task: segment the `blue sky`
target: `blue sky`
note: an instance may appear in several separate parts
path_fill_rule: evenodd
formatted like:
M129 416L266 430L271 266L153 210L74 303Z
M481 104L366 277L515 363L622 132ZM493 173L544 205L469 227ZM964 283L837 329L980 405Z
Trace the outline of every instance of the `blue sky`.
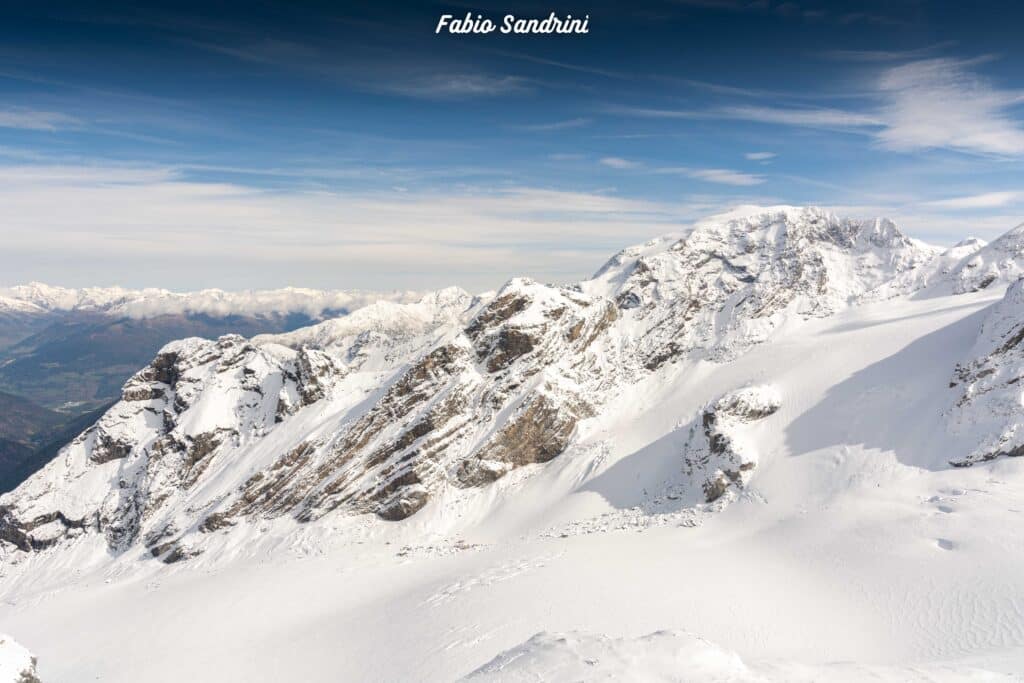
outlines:
M65 285L224 287L432 288L452 284L483 291L523 273L551 282L584 278L616 250L737 204L820 204L854 216L888 215L920 239L949 244L969 235L991 238L1024 221L1024 48L1018 36L1023 12L1015 3L758 1L754 0L666 0L628 3L276 3L0 4L0 205L2 285L34 279ZM434 35L441 13L492 16L590 15L591 34L583 36Z

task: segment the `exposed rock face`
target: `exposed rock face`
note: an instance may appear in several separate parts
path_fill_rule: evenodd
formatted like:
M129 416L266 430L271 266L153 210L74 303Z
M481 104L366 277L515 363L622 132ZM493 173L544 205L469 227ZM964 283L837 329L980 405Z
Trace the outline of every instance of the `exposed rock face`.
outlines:
M1007 290L1002 301L992 307L984 322L970 359L960 364L955 369L949 385L955 396L950 413L950 428L956 434L970 436L978 445L971 451L954 457L949 461L956 466L967 466L999 457L1024 455L1024 377L1024 280L1019 280Z
M758 462L758 453L744 433L744 427L774 414L782 404L778 390L771 386L746 387L730 393L705 407L690 429L690 435L684 452L684 471L703 491L706 502L715 502L733 488L742 489Z
M206 539L253 519L289 516L306 523L334 511L400 520L418 512L444 489L486 486L516 468L553 460L572 446L580 422L600 412L617 390L682 358L725 360L763 340L788 316L825 316L934 258L937 251L905 238L890 221L846 221L819 210L779 208L703 221L681 239L662 239L618 254L590 281L558 287L515 278L493 297L481 300L455 289L438 291L413 304L373 303L348 316L283 335L186 340L170 344L125 385L121 400L36 476L0 501L0 541L27 552L49 548L85 535L101 533L112 553L139 546L166 562L179 561L202 551ZM756 452L743 440L746 430L779 407L770 387L754 387L724 396L697 419L686 455L686 469L708 501L744 484L756 462Z

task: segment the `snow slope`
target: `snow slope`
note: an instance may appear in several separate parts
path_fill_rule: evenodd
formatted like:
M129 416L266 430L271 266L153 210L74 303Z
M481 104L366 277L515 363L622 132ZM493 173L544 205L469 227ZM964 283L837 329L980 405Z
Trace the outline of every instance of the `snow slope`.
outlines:
M36 660L29 651L5 634L0 633L0 680L4 683L39 683L36 674Z
M582 665L612 677L643 656L654 679L688 680L685 670L768 680L981 677L1024 671L1024 548L1017 529L1024 506L1024 460L971 456L989 436L1017 432L1016 345L998 354L1022 323L1011 266L985 287L956 294L941 277L894 295L891 283L918 269L934 269L942 252L907 239L888 221L847 221L813 209L774 207L707 219L681 236L621 252L591 280L566 288L515 279L495 296L476 299L452 289L399 308L382 307L285 336L176 342L125 386L123 400L38 475L1 500L0 622L40 654L43 679L453 680L493 663L523 678ZM567 648L540 632L588 632Z
M555 634L539 633L522 645L505 652L467 677L466 681L513 681L640 680L654 682L702 681L706 682L755 683L777 680L796 682L826 681L1013 681L1013 677L955 665L931 665L907 667L876 666L845 663L811 666L786 662L758 662L748 666L736 653L725 650L699 637L683 632L658 631L635 639L613 638L582 633Z

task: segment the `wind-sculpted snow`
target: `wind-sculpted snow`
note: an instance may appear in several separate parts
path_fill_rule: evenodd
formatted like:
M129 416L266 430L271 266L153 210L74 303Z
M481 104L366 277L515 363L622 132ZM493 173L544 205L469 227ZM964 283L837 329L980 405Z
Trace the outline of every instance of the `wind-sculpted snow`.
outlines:
M856 681L902 682L911 681L1014 681L1015 677L958 665L887 666L840 663L809 665L781 660L746 662L736 653L691 633L679 631L659 631L635 638L620 638L588 633L538 633L522 644L506 651L466 677L463 681L498 682L610 680L644 681L648 683L690 681L745 683L837 681L851 682Z
M676 381L672 365L732 362L786 324L825 318L936 262L937 250L905 237L890 220L844 220L819 209L747 209L700 222L681 237L665 237L619 253L591 280L569 286L552 286L515 278L493 296L475 298L458 289L441 290L413 303L377 302L344 317L282 335L173 342L124 386L122 400L37 475L0 500L0 540L24 552L53 549L98 536L115 555L137 546L167 562L200 554L211 537L260 520L286 518L311 523L329 514L372 514L391 522L407 518L448 494L487 486L519 468L548 462L571 450L590 419L600 420L623 391L642 381L655 387ZM753 478L761 455L748 436L785 402L768 379L709 402L691 425L674 469L687 479L681 486L698 493L690 503L727 502Z
M978 444L971 452L954 456L951 461L954 465L965 466L999 457L1024 455L1024 385L1020 384L1024 376L1024 280L1019 280L1010 286L1002 300L992 307L984 321L970 359L956 367L950 385L956 397L950 418L950 426L954 433L966 435Z

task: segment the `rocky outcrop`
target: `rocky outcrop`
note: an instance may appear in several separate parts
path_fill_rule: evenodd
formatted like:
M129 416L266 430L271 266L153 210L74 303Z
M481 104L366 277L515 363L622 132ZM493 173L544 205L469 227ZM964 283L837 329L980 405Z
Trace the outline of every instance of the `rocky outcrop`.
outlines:
M950 459L951 465L963 467L1005 456L1012 457L1024 455L1024 385L1021 381L1024 377L1024 280L1019 280L1007 290L1003 299L989 310L969 358L955 367L949 386L953 394L949 414L949 425L952 432L976 444L973 448Z
M780 393L773 386L752 386L729 393L704 408L689 429L690 433L684 451L684 474L702 488L705 502L711 503L721 498L731 489L742 489L748 481L758 462L758 452L745 433L745 427L775 413L781 405Z

